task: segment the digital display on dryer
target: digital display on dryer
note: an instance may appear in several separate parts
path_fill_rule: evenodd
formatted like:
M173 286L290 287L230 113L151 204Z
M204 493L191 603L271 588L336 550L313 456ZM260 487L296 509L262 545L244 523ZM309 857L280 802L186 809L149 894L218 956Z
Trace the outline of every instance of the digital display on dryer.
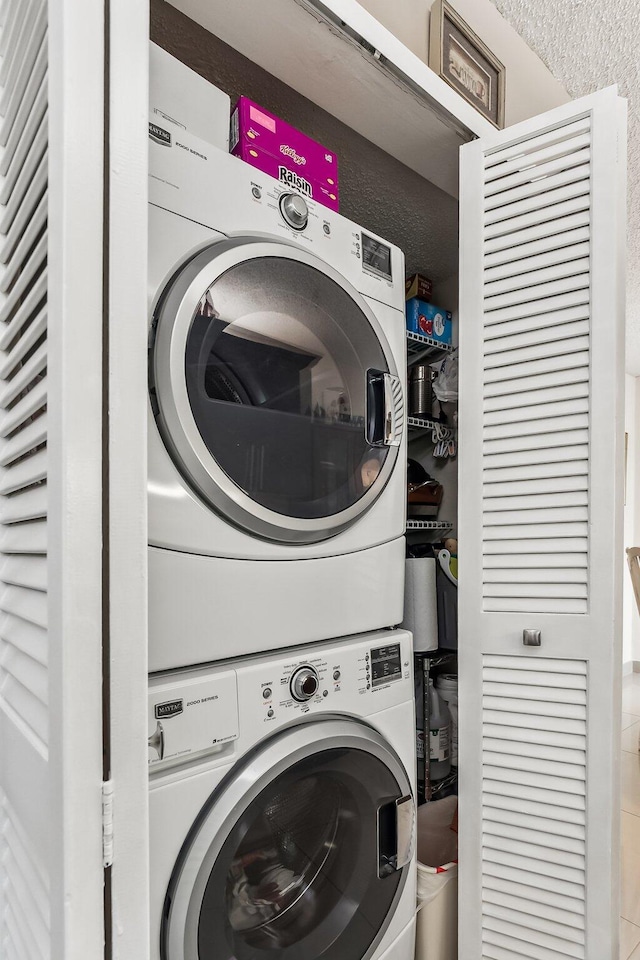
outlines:
M391 258L391 248L387 245L376 239L362 232L362 252L363 268L377 276L392 281Z
M371 681L373 689L387 683L401 678L402 674L401 665L401 661L400 644L393 644L371 650Z

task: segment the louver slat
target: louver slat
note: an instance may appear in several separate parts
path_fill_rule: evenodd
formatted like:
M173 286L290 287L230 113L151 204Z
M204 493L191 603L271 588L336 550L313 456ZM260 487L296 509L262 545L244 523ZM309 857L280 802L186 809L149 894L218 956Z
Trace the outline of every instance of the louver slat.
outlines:
M584 958L585 928L584 898L586 859L586 741L587 669L584 661L490 655L483 657L482 764L484 774L482 794L482 848L483 864L482 917L484 942L511 949L526 958L544 956L554 960L569 957Z
M539 343L541 327L545 329L548 341L556 342L568 337L580 335L588 329L588 320L589 312L586 303L570 309L549 314L544 314L537 318L524 318L502 325L495 325L488 331L484 351L485 356L494 356L514 349Z
M485 326L528 320L531 325L531 318L543 317L542 324L550 322L550 318L544 315L583 306L589 303L589 288L583 276L580 286L570 292L558 294L555 290L553 296L546 296L553 291L542 289L543 296L530 302L526 299L520 302L496 310L494 303L492 309L485 314ZM505 327L501 326L496 335L502 336L505 331ZM524 329L533 329L530 325Z
M11 731L12 750L18 757L34 755L46 765L49 736L47 509L47 340L48 164L47 3L43 0L12 0L0 15L0 276L0 719L3 731ZM8 960L51 960L48 874L8 798L0 791L0 954ZM38 823L34 775L40 785L41 773L22 765L9 781L16 795L24 800L29 792L29 824ZM42 818L49 801L44 790Z
M526 163L523 165L523 155L519 154L515 158L508 160L503 159L497 164L487 165L485 179L489 189L494 187L498 190L514 177L518 177L517 182L525 182L529 174L529 169L535 165L538 174L542 175L543 167L553 162L561 168L564 161L575 166L575 156L584 149L590 149L590 139L588 125L585 125L583 133L578 135L571 139L564 139L546 146L538 145L537 149L526 155ZM548 172L558 168L554 166L549 168Z
M28 89L33 77L33 71L32 64L37 61L38 52L41 48L46 31L46 8L40 4L34 22L25 21L25 29L20 39L23 49L23 55L15 57L7 73L6 79L0 97L0 114L4 117L5 122L8 126L13 122L13 118L25 100ZM43 64L46 63L46 55L43 59Z
M21 650L33 659L44 666L48 663L47 635L46 630L17 617L5 613L0 616L0 639L19 650Z
M12 15L17 5L18 13L2 33L1 38L2 49L0 53L2 60L0 68L0 85L4 86L11 71L18 58L18 52L30 34L37 11L37 4L17 3L12 10Z
M46 42L40 44L35 61L25 59L22 72L14 89L9 104L7 113L4 117L0 132L0 146L7 146L12 134L19 138L23 126L26 122L30 111L33 107L39 86L46 71L46 63L47 59Z
M521 165L531 165L531 157L536 156L539 151L553 144L559 144L564 145L574 137L578 137L590 131L590 118L585 117L539 135L532 139L516 143L507 147L487 151L484 162L487 180L496 176L500 176L500 172L506 164L515 160Z
M15 134L0 155L0 175L7 177L2 187L3 192L11 189L20 171L22 161L34 138L36 131L40 126L47 109L47 85L45 76L42 81L31 110L27 116L23 126L16 128Z
M557 202L542 209L510 217L508 221L497 220L493 225L486 224L484 253L507 248L562 232L570 226L581 226L590 223L589 196L582 192L579 196Z
M43 338L47 327L47 309L45 304L33 319L31 319L32 313L27 312L24 319L30 319L29 325L22 331L19 339L15 341L8 352L0 348L0 380L8 380L20 366L37 342ZM32 308L35 304L36 297L32 302ZM7 336L7 340L9 343L11 338ZM46 286L46 276L43 281Z
M0 496L9 494L36 483L45 479L47 474L47 455L46 448L40 448L37 452L8 469L0 467Z
M541 237L534 237L529 234L518 237L514 234L510 235L510 244L502 249L492 249L487 241L485 248L484 265L489 270L502 266L512 265L508 269L519 270L518 261L528 258L531 266L539 257L550 258L562 249L565 253L570 248L588 241L590 237L590 230L587 210L580 215L566 220L562 225L564 229L554 233L547 227L539 226Z

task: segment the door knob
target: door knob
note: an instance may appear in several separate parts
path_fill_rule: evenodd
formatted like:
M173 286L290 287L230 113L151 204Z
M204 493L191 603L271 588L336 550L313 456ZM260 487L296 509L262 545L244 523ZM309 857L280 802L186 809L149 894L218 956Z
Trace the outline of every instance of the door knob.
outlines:
M541 631L537 629L523 629L523 644L526 646L541 646Z

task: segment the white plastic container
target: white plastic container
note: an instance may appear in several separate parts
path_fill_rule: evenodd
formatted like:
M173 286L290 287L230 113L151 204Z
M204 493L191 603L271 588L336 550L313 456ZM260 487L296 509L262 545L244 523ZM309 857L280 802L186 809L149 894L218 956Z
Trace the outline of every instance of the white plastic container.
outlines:
M436 680L436 688L439 695L447 704L451 715L451 750L450 754L451 764L454 768L458 766L458 677L454 674L440 674Z
M429 778L431 782L437 781L447 776L451 769L450 749L451 727L451 715L446 702L439 695L434 686L433 679L429 678L429 735L428 739L429 747Z
M449 828L457 805L457 797L447 797L421 805L417 813L417 891L416 960L458 960L457 945L458 895L457 835Z

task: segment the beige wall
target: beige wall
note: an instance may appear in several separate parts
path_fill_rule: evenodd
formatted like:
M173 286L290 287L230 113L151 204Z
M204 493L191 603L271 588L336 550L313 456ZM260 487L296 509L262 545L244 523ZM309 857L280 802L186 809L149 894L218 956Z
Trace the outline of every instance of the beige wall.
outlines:
M506 92L505 121L508 126L568 101L570 97L538 57L503 18L490 0L452 0L451 5L504 64L506 69ZM359 0L360 4L403 42L409 49L426 62L428 58L429 34L429 12L433 0Z

